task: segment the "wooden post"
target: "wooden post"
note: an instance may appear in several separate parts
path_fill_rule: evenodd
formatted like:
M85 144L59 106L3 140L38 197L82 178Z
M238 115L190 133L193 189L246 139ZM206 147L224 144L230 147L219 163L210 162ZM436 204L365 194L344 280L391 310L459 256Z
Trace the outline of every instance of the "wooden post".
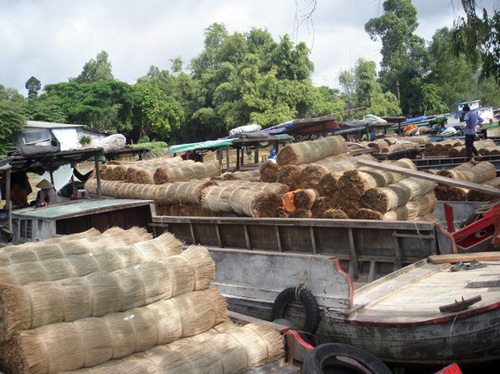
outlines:
M99 159L98 161L100 151L96 151L95 154L94 158L95 160L95 169L97 185L97 196L99 200L102 196L101 189L101 181L99 167Z
M257 147L255 148L254 163L255 164L259 163L259 151Z
M226 170L228 170L230 166L229 148L229 146L226 146Z
M238 145L236 148L236 157L237 155L236 162L236 170L239 170L240 168L240 149Z
M12 227L12 213L11 192L11 170L9 169L7 170L6 171L6 183L5 187L6 193L6 206L8 213L8 229L11 233Z

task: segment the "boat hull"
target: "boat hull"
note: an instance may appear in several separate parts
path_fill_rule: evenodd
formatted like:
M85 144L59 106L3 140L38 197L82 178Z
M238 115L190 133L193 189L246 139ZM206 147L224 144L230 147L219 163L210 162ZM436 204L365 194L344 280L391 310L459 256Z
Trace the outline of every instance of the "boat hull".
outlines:
M351 320L339 321L334 318L323 318L317 333L320 342L339 342L352 345L365 350L373 354L384 361L404 365L443 365L455 362L459 364L484 363L500 360L500 310L497 306L491 310L473 315L466 315L462 318L449 318L424 325L395 325L359 324Z

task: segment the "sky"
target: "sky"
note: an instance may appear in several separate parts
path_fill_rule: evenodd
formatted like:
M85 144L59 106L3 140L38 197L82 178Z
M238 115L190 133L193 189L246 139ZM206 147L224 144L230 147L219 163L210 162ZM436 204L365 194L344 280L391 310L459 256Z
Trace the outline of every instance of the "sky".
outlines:
M370 40L363 27L367 21L383 14L382 0L316 0L316 7L310 18L303 16L311 12L313 0L94 0L0 0L0 84L7 88L14 88L26 96L25 83L32 75L39 79L43 85L64 82L80 74L85 63L104 50L108 53L115 79L132 84L140 77L146 75L151 64L167 71L171 66L170 59L180 56L186 64L203 51L204 30L215 22L223 23L230 34L236 32L245 33L254 28L268 29L275 41L287 33L295 43L304 41L311 50L310 57L315 67L312 79L315 86L338 87L338 76L341 71L349 69L361 58L379 63L381 44ZM461 10L459 0L413 0L419 23L416 34L429 41L436 30L444 26L452 27ZM499 4L500 0L478 0L479 4L488 7Z

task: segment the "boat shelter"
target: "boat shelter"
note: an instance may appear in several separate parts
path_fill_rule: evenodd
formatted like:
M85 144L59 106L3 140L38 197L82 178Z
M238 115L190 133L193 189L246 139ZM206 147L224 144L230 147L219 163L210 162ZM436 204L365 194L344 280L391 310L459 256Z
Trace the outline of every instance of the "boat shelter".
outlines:
M221 156L222 156L224 150L226 154L226 169L229 169L229 152L230 148L236 149L236 154L237 158L236 163L236 170L240 170L244 162L243 151L244 147L250 147L254 148L255 156L255 160L258 160L259 154L259 149L273 144L278 153L279 145L291 141L293 137L286 134L281 134L279 135L273 135L257 137L251 137L247 136L236 138L224 138L215 140L192 143L188 143L179 145L174 145L169 148L169 153L201 152L211 150L215 151ZM217 157L221 168L223 164L222 157Z
M102 196L98 163L102 161L115 159L137 155L141 158L144 153L149 152L150 148L146 147L137 148L125 147L118 149L113 149L105 151L101 148L83 148L64 151L55 151L53 145L26 145L14 151L9 157L0 158L0 171L3 175L3 179L5 183L5 197L6 205L4 209L7 214L8 222L8 230L10 231L12 227L12 211L10 201L10 196L12 177L12 173L35 173L41 175L48 172L51 184L55 186L54 172L61 167L69 166L71 172L71 181L74 185L72 166L85 161L94 161L97 181L97 195L99 200Z

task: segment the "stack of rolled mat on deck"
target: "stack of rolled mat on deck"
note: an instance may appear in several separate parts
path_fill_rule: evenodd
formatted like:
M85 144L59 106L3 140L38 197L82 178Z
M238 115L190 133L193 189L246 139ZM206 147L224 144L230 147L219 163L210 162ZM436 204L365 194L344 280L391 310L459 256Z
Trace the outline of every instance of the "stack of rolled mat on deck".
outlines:
M390 153L398 151L407 150L412 150L419 151L421 145L425 144L429 144L431 141L428 136L410 136L408 137L393 137L381 138L367 143L368 147L372 148L378 153Z
M431 220L436 201L433 195L434 184L413 178L408 179L405 175L359 166L358 161L362 159L375 160L369 153L354 157L348 151L347 144L342 136L330 136L315 140L287 145L279 151L276 162L263 163L259 170L236 172L189 180L169 181L170 177L161 180L160 175L178 174L181 161L152 160L151 164L111 165L104 167L105 171L115 176L114 180L101 180L101 193L117 198L146 199L154 201L154 216L228 216L297 218L377 219L398 220ZM416 148L429 143L430 139L427 135L401 138L391 137L363 144L363 150L375 149L380 152L390 150L386 147L396 148L402 140ZM147 167L150 178L148 184L132 183L117 177L124 171L118 166L128 166L127 172ZM97 179L89 179L85 185L89 193L97 193ZM400 159L394 164L415 170L415 166L409 159ZM195 163L189 162L187 167L194 167Z
M0 251L0 362L4 371L12 373L52 373L69 372L110 373L114 372L183 373L188 368L214 368L214 372L244 372L283 356L283 342L279 333L267 325L253 324L243 327L237 327L228 321L226 303L219 291L209 287L215 275L215 266L207 250L200 246L191 246L182 252L182 243L168 232L154 239L143 229L124 230L113 228L101 234L94 230L44 242L7 247Z
M442 141L428 144L425 145L424 156L432 156L455 157L466 157L466 152L465 145L463 141L458 139L447 139ZM486 139L484 140L476 141L474 144L478 151L483 155L496 155L500 154L500 147L491 139Z
M499 188L500 186L500 178L496 177L496 170L494 164L487 162L479 162L476 166L471 163L464 163L450 170L440 170L430 171L436 174L459 180L467 181L488 186ZM438 200L449 201L488 201L496 198L496 196L485 193L472 190L466 188L441 184L438 184L435 191L436 196Z
M288 193L293 200L295 209L291 212L279 212L278 217L307 218L360 219L385 220L434 220L432 214L437 203L434 193L435 184L422 179L410 178L402 174L366 167L357 167L356 158L346 158L338 162L336 172L332 163L330 171L321 174L322 178L310 178L315 181L310 184L311 188L303 188ZM400 167L416 170L414 163L408 159L402 159L394 162L384 161ZM372 157L364 155L360 157ZM349 161L349 166L345 167Z

